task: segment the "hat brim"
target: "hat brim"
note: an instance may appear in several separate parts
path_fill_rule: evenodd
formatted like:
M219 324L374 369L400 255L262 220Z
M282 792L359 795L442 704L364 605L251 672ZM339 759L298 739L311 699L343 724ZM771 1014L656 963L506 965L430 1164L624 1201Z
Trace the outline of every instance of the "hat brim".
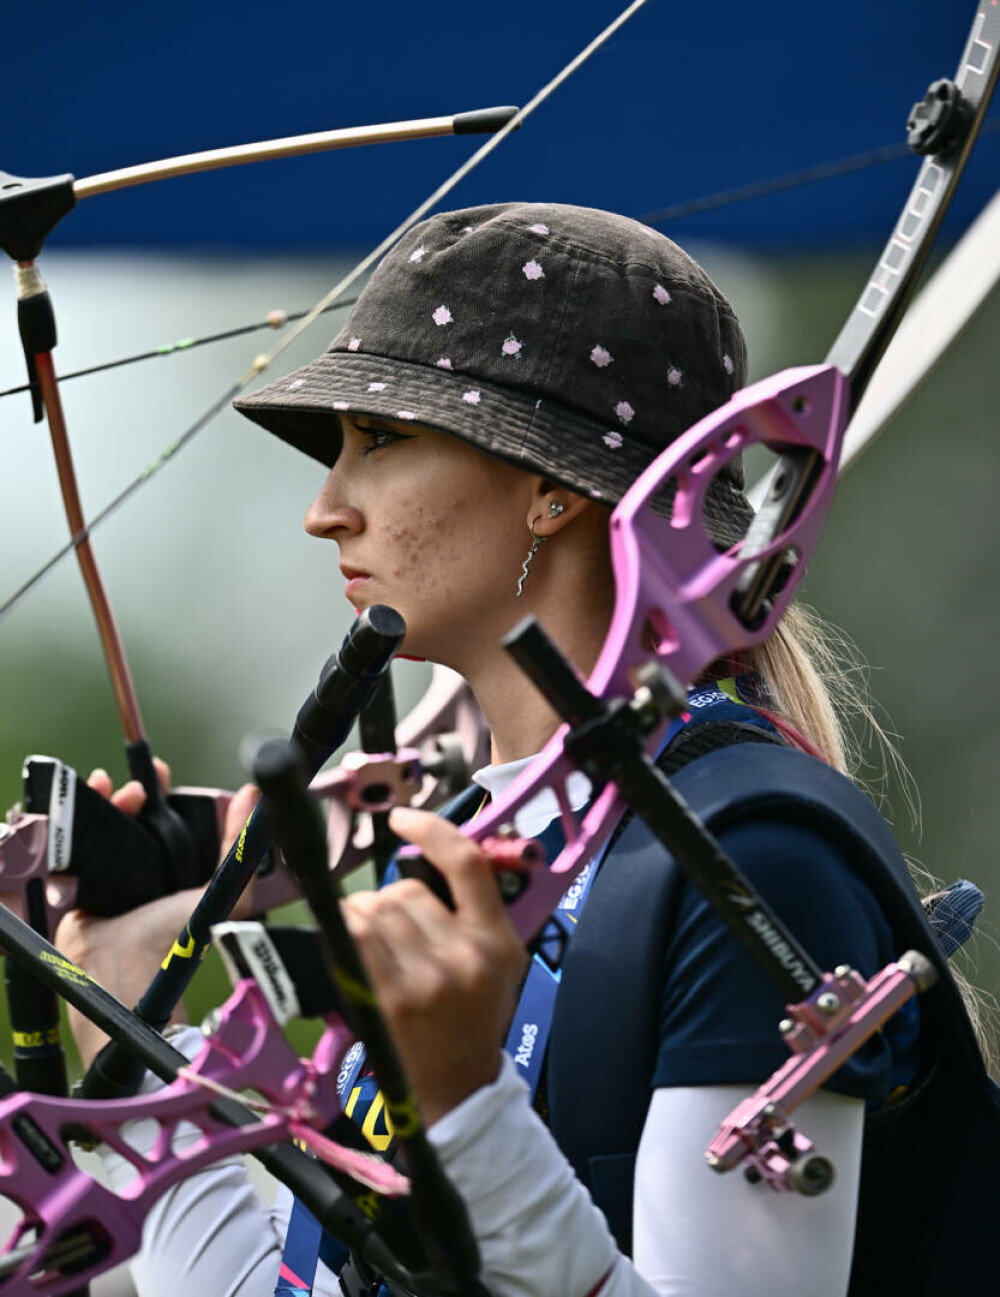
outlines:
M567 488L613 507L661 451L629 433L627 425L601 424L567 405L541 400L512 386L487 383L441 367L342 351L329 351L304 367L233 403L236 410L282 440L331 468L341 450L340 414L410 421L452 435L526 472L541 473ZM706 515L714 538L729 545L742 538L755 514L738 484L725 475L716 476L707 494ZM653 502L655 511L669 516L672 491Z

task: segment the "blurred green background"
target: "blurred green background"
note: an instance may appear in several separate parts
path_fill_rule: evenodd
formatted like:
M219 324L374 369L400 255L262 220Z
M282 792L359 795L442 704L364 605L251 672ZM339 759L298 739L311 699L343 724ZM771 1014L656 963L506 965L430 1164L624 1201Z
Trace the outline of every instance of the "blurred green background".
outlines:
M994 848L1000 834L998 686L988 655L998 623L997 556L1000 551L998 430L1000 299L996 293L882 440L844 477L804 597L852 637L870 665L872 689L920 793L920 822L909 817L898 779L881 789L903 849L942 878L971 877L988 893L986 916L964 962L969 975L988 991L1000 985L1000 960L990 897L999 871ZM257 729L284 729L353 615L342 596L335 550L304 537L299 523L322 472L229 412L220 418L101 529L95 542L129 650L149 735L180 783L233 787L244 779L239 753L243 737ZM338 274L340 258L301 261L62 253L46 265L63 338L56 358L62 371L137 349L310 304ZM56 755L84 772L101 763L119 780L124 769L115 713L82 585L68 561L0 623L0 805L18 800L20 760L34 751ZM91 514L162 449L272 341L264 335L172 356L65 386L64 394L86 507ZM748 333L754 377L823 357L864 280L878 249L784 258L711 246L691 247L734 302ZM5 597L66 538L47 434L32 424L24 396L0 402L4 449L0 523L0 597ZM200 973L188 1003L195 1018L226 994L220 969L211 961ZM279 361L281 373L317 353L339 325L327 318ZM397 696L405 711L426 684L428 668L403 665L396 676ZM0 347L0 389L23 380L12 324ZM0 1023L0 1056L8 1057L7 1032ZM868 777L879 780L875 753Z

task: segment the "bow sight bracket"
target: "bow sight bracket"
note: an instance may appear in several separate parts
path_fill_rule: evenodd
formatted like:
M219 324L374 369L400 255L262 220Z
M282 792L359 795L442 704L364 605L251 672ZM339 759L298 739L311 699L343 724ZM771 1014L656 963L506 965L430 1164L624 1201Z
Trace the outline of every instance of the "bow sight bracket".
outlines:
M0 245L11 259L19 263L35 260L54 226L75 207L74 177L70 174L40 178L24 178L0 171Z
M907 143L911 150L921 155L939 155L949 153L962 142L970 127L974 116L971 106L955 83L946 77L932 82L921 101L913 105L907 123Z

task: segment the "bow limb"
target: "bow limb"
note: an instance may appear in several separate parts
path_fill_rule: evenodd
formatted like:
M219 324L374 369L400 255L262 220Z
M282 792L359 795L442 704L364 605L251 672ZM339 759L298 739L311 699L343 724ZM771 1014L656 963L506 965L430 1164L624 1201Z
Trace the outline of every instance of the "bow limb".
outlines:
M913 304L881 362L845 433L840 471L844 472L889 424L927 378L1000 281L1000 191L983 210Z
M839 470L843 474L886 429L937 366L1000 281L1000 191L975 220L912 304L880 363L845 432ZM752 504L758 509L765 496L774 469L754 483L748 494Z
M512 106L443 116L362 127L333 130L199 152L95 175L74 183L74 194L79 199L158 180L249 163L370 144L427 138L437 136L494 132L518 112Z

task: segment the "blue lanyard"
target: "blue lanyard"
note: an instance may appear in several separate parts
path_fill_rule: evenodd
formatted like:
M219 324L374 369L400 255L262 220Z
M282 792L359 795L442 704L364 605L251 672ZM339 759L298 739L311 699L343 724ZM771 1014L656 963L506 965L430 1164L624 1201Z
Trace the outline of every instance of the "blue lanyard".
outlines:
M528 1086L534 1103L540 1085L565 955L611 841L609 836L608 842L576 878L564 894L539 938L504 1048ZM562 834L558 819L540 836L550 860L562 849ZM670 724L657 753L658 757L688 722L687 718L679 718Z
M324 1230L315 1216L296 1198L293 1203L281 1261L278 1280L274 1290L274 1297L311 1297Z
M540 1083L566 952L611 839L567 890L539 939L504 1048L527 1084L534 1103ZM688 710L669 726L656 754L657 760L683 729L691 725L730 720L773 728L767 720L755 711L742 691L755 688L753 678L741 677L722 680L688 693ZM551 861L564 846L561 829L557 819L539 836Z

